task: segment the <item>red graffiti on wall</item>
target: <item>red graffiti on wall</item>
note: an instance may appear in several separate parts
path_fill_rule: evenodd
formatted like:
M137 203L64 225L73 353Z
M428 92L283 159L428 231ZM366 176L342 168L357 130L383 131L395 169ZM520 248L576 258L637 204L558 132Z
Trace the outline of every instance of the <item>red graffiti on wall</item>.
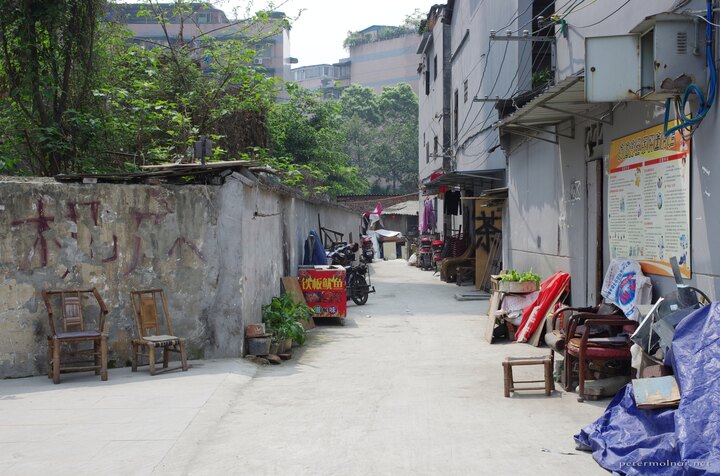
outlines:
M168 252L168 257L172 256L177 250L179 252L180 245L185 245L191 250L199 257L201 261L205 261L203 254L195 244L186 238L181 236L176 239L172 247Z
M80 203L74 202L68 202L67 205L69 212L68 217L73 223L77 224L79 216L77 206L89 206L94 225L99 227L99 213L100 201L91 201L89 202L84 202ZM77 240L77 232L71 232L72 237Z
M32 252L39 246L40 252L40 260L43 267L47 266L48 256L48 249L47 240L44 235L45 232L50 230L50 223L55 221L55 216L45 216L43 199L37 199L37 216L29 218L18 220L11 222L11 226L26 225L24 224L34 225L36 228L37 237L33 245ZM53 239L53 241L58 248L63 248L57 239Z
M168 204L164 203L165 211L157 213L149 212L133 212L136 233L133 256L130 262L128 269L125 274L129 274L136 270L144 256L142 254L142 238L138 232L142 223L150 219L154 225L159 225L166 216L172 212Z

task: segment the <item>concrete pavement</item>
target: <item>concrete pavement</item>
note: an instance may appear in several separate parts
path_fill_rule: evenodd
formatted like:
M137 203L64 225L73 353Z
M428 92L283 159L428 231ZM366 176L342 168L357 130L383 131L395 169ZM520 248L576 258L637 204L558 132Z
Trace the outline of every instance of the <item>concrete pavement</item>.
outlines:
M295 349L294 359L279 366L258 367L242 359L194 362L191 370L151 378L143 371L133 374L127 369L112 369L108 383L90 374L64 374L62 384L55 386L45 377L0 381L0 474L137 474L260 475L477 474L607 474L586 454L575 451L572 435L599 416L608 401L577 403L575 394L556 393L549 398L540 392L528 392L504 399L501 360L506 356L544 355L548 350L510 343L488 344L484 339L486 301L455 301L452 296L461 289L399 261L375 263L373 279L378 291L365 306L348 305L347 326L323 326L311 331L306 347ZM541 368L533 367L522 370L540 379Z

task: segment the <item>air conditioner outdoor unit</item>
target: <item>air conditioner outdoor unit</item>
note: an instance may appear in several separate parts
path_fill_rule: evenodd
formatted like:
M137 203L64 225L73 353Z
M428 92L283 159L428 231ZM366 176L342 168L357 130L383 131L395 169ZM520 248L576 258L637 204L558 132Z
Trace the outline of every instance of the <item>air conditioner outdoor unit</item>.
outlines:
M585 38L585 94L587 102L610 102L628 100L659 100L683 94L691 82L705 92L707 70L703 35L705 27L686 15L663 13L648 17L626 35Z
M254 58L254 64L257 65L262 65L263 63L263 58Z

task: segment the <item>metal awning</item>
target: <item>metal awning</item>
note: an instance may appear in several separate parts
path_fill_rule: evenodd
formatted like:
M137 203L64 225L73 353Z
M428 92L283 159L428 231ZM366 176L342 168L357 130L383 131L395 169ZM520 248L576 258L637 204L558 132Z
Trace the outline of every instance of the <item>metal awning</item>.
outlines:
M555 85L551 86L538 96L512 114L499 121L496 126L504 133L516 134L557 144L560 137L575 139L575 122L576 118L597 122L612 124L612 105L607 103L589 103L585 101L584 80L584 73L577 75L569 76ZM550 126L554 126L554 131L546 128ZM550 135L555 139L548 139Z
M504 169L491 169L493 170L473 171L457 171L449 172L433 180L422 183L423 190L431 192L436 191L442 186L451 187L471 188L475 186L481 186L489 182L504 182Z

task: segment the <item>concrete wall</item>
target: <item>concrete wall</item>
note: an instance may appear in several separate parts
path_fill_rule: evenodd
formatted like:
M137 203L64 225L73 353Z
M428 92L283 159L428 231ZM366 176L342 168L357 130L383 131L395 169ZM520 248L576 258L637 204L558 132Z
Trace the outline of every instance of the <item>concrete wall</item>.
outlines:
M236 357L243 353L243 331L245 324L261 321L260 307L281 291L280 277L295 274L303 256L304 239L311 229L317 229L319 212L323 226L356 236L360 217L356 213L329 203L309 202L286 193L282 194L233 174L223 186L165 186L90 184L61 184L49 180L4 178L0 183L0 222L5 231L0 238L0 345L0 377L19 377L46 371L47 314L39 292L43 289L58 288L97 287L109 307L110 359L115 366L127 365L134 328L129 291L160 286L166 291L176 333L187 338L190 357Z

